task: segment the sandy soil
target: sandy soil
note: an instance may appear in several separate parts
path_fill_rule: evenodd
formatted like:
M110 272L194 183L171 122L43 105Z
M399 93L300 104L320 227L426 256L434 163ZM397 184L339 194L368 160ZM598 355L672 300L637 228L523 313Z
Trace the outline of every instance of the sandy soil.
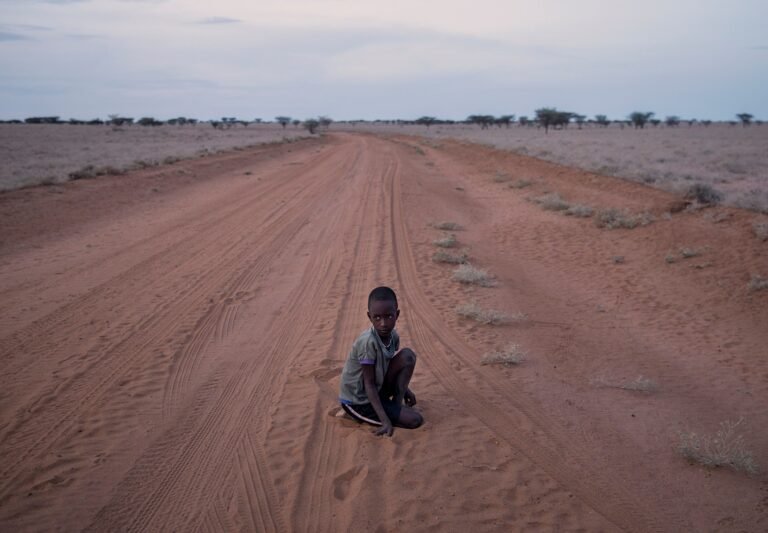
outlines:
M633 230L600 230L590 221L543 210L525 199L553 189L583 204L664 213L675 198L663 191L470 144L447 141L432 149L413 139L337 134L317 139L223 154L115 177L17 191L0 195L0 530L413 531L765 531L768 527L768 477L690 464L675 451L680 429L713 434L720 422L744 417L743 440L760 464L768 465L768 290L749 291L750 275L768 276L767 245L750 232L756 214L728 208L679 213ZM353 338L366 327L365 300L369 289L387 283L400 294L402 340L420 355L413 385L427 424L418 430L397 430L391 439L375 438L367 428L335 415L339 372ZM462 223L455 235L474 263L495 275L496 287L463 286L451 280L452 267L432 262L435 221ZM455 306L469 301L510 313L526 312L528 320L500 326L482 325L457 316ZM512 341L521 345L528 359L512 368L480 365L484 353ZM517 179L534 179L534 185L518 191L492 179L500 169ZM640 375L655 381L657 391L641 392L619 388ZM683 247L697 247L702 255L667 263L664 256Z
M669 127L650 127L640 130L612 125L606 128L587 126L580 130L574 125L564 130L552 130L547 134L541 129L533 127L488 128L484 130L475 125L441 125L428 128L424 126L360 124L346 129L422 136L433 139L450 138L475 142L606 175L622 177L677 193L685 192L694 183L707 184L722 193L726 204L768 213L768 125L755 125L746 128L724 124Z
M292 126L284 128L276 124L252 124L247 127L240 125L226 129L215 129L209 124L174 126L144 127L139 125L115 127L111 126L0 124L0 192L43 183L58 183L68 181L70 174L90 166L100 169L108 167L114 171L122 171L264 143L296 139L308 136L306 131Z

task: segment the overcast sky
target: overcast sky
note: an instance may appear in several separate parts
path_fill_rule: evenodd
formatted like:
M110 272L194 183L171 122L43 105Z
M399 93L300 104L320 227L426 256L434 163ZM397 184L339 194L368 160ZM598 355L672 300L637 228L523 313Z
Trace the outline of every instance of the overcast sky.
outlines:
M415 118L422 115L461 119L470 114L532 115L535 108L549 106L593 116L599 113L622 119L633 110L654 111L658 117L674 114L686 118L732 119L736 113L747 112L768 120L768 0L382 0L0 0L0 118L23 118L35 115L92 118L108 115L215 118L232 115L242 119L328 115L336 119Z

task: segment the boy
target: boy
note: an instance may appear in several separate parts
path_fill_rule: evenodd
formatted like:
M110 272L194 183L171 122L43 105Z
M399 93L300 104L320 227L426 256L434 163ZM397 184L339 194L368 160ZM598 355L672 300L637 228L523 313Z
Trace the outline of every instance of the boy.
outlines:
M373 325L355 340L342 372L340 391L340 401L345 412L358 421L380 427L373 432L377 435L392 435L394 426L414 429L423 423L422 415L411 407L416 404L415 396L408 386L415 367L416 354L408 348L399 349L399 336L394 328L400 313L394 291L387 287L377 287L369 295L367 316Z

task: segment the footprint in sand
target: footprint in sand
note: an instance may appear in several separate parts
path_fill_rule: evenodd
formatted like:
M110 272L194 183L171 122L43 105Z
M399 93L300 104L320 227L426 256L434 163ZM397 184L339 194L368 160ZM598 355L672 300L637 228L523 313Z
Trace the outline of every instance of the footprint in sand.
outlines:
M357 494L359 493L363 483L367 476L368 468L366 465L360 465L350 469L336 477L333 482L334 490L334 497L339 500L346 500L352 493Z

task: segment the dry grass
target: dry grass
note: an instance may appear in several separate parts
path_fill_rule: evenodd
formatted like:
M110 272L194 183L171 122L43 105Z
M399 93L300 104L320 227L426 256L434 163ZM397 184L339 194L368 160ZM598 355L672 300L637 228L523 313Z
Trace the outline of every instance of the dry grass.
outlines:
M104 175L116 175L127 171L155 166L161 162L168 164L184 159L268 143L288 142L308 135L303 129L284 129L274 124L253 124L246 127L240 126L225 130L215 129L210 124L146 127L136 125L113 129L108 126L66 125L0 124L0 145L3 149L3 163L0 167L0 192L47 183L60 183L75 179L89 179Z
M487 287L494 286L495 282L489 274L484 270L475 267L467 263L463 263L453 272L453 279L463 284L469 284Z
M440 230L449 231L459 231L463 229L461 225L457 223L448 221L444 221L433 224L433 227Z
M437 263L458 264L463 264L467 262L468 258L467 253L452 253L440 250L434 253L432 257L432 260Z
M454 248L457 244L457 240L455 234L449 234L433 241L433 245L443 248Z
M659 386L657 382L649 378L644 377L641 375L630 381L615 381L610 379L598 378L591 381L591 385L600 387L615 388L636 392L651 393L655 392L659 390Z
M481 361L481 365L493 365L514 366L519 364L526 360L526 355L518 345L514 343L511 343L500 350L490 352L484 355Z
M764 278L758 275L753 275L748 285L749 291L756 291L768 289L768 278Z
M685 259L690 258L697 257L701 255L702 251L697 249L691 248L682 248L679 252L681 257Z
M524 154L528 153L555 163L624 178L679 194L685 194L692 184L700 183L715 187L724 196L723 203L768 213L768 152L765 148L768 137L768 127L741 128L715 123L708 127L701 126L636 130L612 125L606 128L586 126L582 129L570 128L545 134L543 128L514 127L481 129L475 125L441 125L427 129L420 126L357 124L355 130L418 135L436 139L451 138ZM733 177L726 182L723 178L726 171Z
M753 223L753 230L755 235L759 240L764 241L768 240L768 221L759 221Z
M562 198L556 191L552 193L548 193L538 197L533 198L532 201L538 205L544 210L559 211L567 210L571 205Z
M714 436L700 435L691 431L681 431L679 435L680 441L677 447L678 452L690 461L710 467L728 466L738 471L743 471L749 474L756 474L759 470L751 452L745 448L743 438L737 431L743 419L722 422Z
M625 210L620 210L612 208L599 211L595 218L596 227L608 229L633 229L639 226L645 226L649 224L653 221L653 217L648 213L632 214Z
M515 189L521 189L526 188L532 185L533 185L533 181L521 179L509 184L508 183L508 187Z
M587 205L574 204L569 206L564 213L567 216L572 216L582 218L588 218L592 216L594 212L593 208Z
M505 173L501 172L502 171L497 171L493 178L493 181L497 183L503 183L507 182L511 180L511 177Z
M478 306L476 302L472 302L461 305L456 308L456 313L460 316L477 321L483 324L496 325L500 325L507 324L514 321L523 321L528 317L523 313L516 313L512 315L500 311L489 309L484 309Z

